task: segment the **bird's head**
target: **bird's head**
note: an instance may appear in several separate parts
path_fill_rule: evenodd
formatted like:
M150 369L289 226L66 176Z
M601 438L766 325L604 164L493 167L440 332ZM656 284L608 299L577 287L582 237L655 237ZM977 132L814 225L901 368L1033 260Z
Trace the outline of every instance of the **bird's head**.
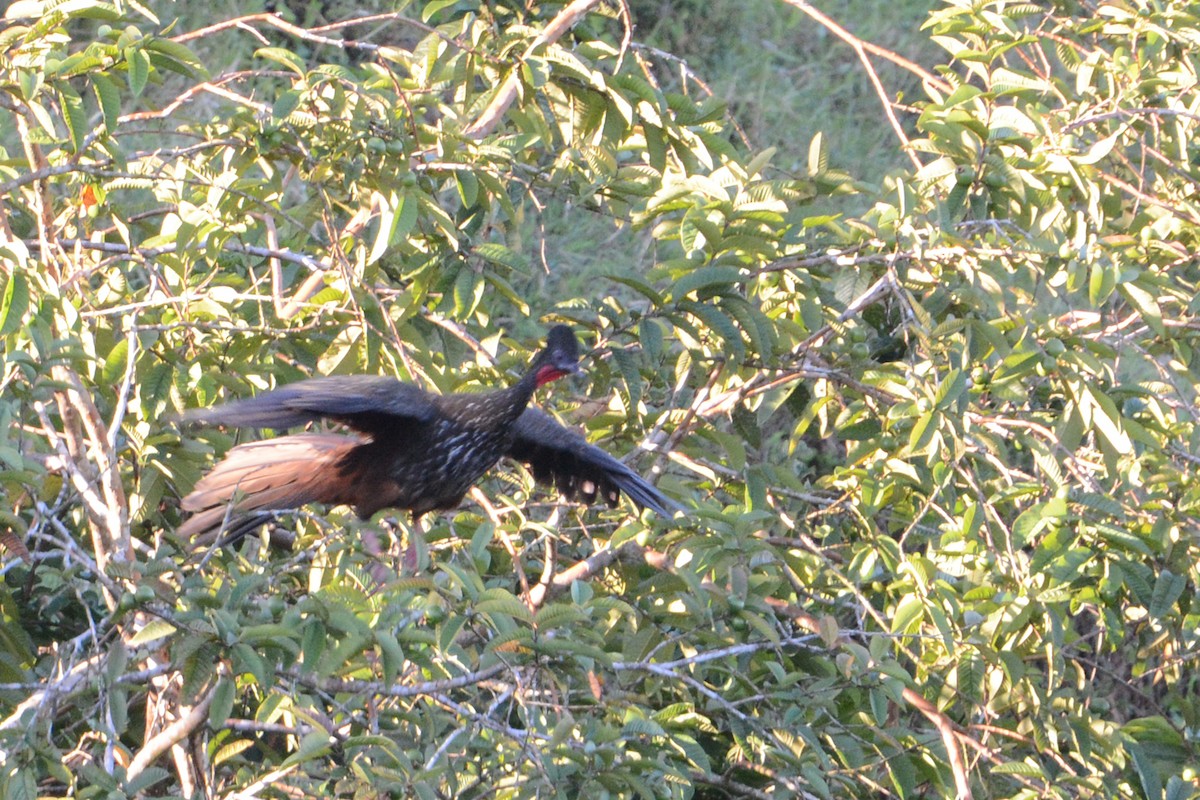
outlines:
M549 330L546 347L536 356L533 367L537 387L569 374L573 374L579 371L578 361L579 351L578 341L572 330L564 325L556 325Z

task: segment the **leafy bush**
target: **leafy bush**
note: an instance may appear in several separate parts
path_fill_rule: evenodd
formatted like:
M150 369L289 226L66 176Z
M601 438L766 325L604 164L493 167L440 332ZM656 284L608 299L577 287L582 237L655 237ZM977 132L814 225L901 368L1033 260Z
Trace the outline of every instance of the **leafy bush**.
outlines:
M803 177L773 172L770 152L746 152L720 103L664 77L678 64L625 42L629 20L599 3L445 3L308 29L262 14L180 32L137 4L27 2L10 5L0 35L0 321L4 585L0 590L0 788L5 796L284 796L724 796L1195 797L1200 700L1192 668L1197 655L1196 311L1196 18L1180 5L945 3L925 26L951 58L922 81L929 99L894 129L921 166L886 178L863 215L827 213L864 184L832 168L818 136ZM296 546L282 553L261 540L197 555L175 536L179 498L234 440L223 431L180 432L170 415L316 374L387 373L445 392L504 385L530 356L551 320L571 323L587 342L587 377L540 401L692 509L677 521L559 505L518 469L499 470L467 505L432 522L415 575L367 551L363 537L395 545L392 526L335 509L283 515ZM560 274L542 223L565 208L609 222L611 241L640 237L649 255L598 278ZM220 54L261 43L250 59L226 68Z

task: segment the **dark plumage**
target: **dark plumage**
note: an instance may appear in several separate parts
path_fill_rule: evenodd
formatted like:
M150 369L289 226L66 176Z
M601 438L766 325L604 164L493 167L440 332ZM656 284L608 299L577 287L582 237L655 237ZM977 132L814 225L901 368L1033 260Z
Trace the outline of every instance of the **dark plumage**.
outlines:
M409 509L416 520L429 511L455 508L477 480L505 455L528 464L537 480L554 483L564 496L592 502L597 496L614 505L622 492L639 506L668 517L681 509L632 470L540 410L526 407L536 387L578 370L578 343L571 329L560 325L550 330L546 347L535 357L526 373L512 387L483 393L436 395L394 379L370 376L340 376L305 380L250 399L188 413L184 421L240 427L287 429L326 418L343 424L360 434L303 433L237 445L183 500L182 507L194 515L180 527L180 534L201 544L233 541L271 518L271 511L295 508L311 502L352 505L364 520L383 508Z

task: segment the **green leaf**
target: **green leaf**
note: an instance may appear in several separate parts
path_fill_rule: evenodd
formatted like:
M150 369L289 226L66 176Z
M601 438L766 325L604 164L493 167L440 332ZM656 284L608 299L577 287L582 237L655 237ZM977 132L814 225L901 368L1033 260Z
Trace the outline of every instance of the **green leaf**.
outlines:
M759 307L738 296L722 296L718 301L720 308L731 314L748 337L754 349L754 355L765 361L771 358L777 338L774 325Z
M109 648L105 662L105 677L110 684L115 684L120 677L124 674L128 663L128 649L124 641L118 640Z
M108 712L113 728L118 734L122 734L127 730L128 724L129 699L128 691L124 686L109 686L108 693Z
M443 9L456 5L459 0L429 0L429 2L424 3L421 10L421 16L422 22L429 22L437 13Z
M1176 603L1187 587L1188 582L1186 576L1174 574L1169 570L1165 570L1157 576L1148 612L1154 617L1162 619L1171 616Z
M633 289L648 299L652 303L654 307L661 307L665 302L663 296L647 283L638 278L630 276L610 275L604 276L608 279L625 285Z
M375 634L376 643L379 649L384 680L389 683L394 683L406 663L403 651L395 636L389 632L377 630Z
M1091 422L1102 438L1102 443L1105 443L1118 453L1125 454L1132 452L1133 446L1128 434L1122 428L1120 414L1114 403L1107 395L1088 386L1083 386L1083 398L1089 401Z
M525 604L511 594L498 589L485 592L483 597L476 606L476 612L493 616L500 615L529 623L533 622L533 614Z
M118 84L110 75L99 73L91 73L89 77L103 116L106 131L111 134L117 130L120 113L120 89Z
M272 107L271 114L272 119L277 123L285 122L288 118L298 106L302 96L302 90L298 89L291 89L280 94L275 101Z
M939 386L934 399L934 406L941 410L948 410L953 403L965 392L967 375L962 370L954 369L948 373Z
M183 697L189 701L196 699L202 689L214 672L222 656L222 652L215 642L206 641L185 658L181 668L184 680L180 690Z
M718 286L731 287L740 282L743 278L741 271L735 267L715 266L705 266L694 270L684 275L673 284L670 295L677 300L682 300L695 291Z
M1108 298L1116 287L1118 275L1117 266L1110 261L1102 259L1093 264L1090 269L1089 290L1089 301L1093 307L1100 307Z
M324 651L329 635L328 631L323 623L316 619L312 619L306 623L302 631L301 644L302 662L307 669L315 669Z
M538 611L534 619L535 627L542 631L565 626L570 626L585 622L590 618L582 609L573 604L556 603L544 607Z
M1134 534L1124 529L1105 524L1095 524L1094 529L1098 535L1117 550L1147 556L1151 556L1151 550L1143 540ZM1131 570L1127 572L1127 582L1132 583L1139 578L1138 571ZM1135 566L1130 563L1129 567Z
M79 94L68 86L62 84L59 88L59 95L61 107L71 139L73 149L77 153L82 149L84 140L88 132L86 113L82 99Z
M455 318L464 319L470 316L474 311L482 297L483 289L485 285L479 274L469 267L463 267L459 271L453 287L454 310Z
M387 197L386 202L379 202L379 225L370 250L367 256L366 263L373 264L386 252L391 242L391 233L397 218L398 204L404 203L402 197L393 192ZM274 110L272 115L276 115Z
M916 594L907 594L900 601L892 620L891 632L895 634L914 633L918 631L924 614L924 600Z
M218 730L222 728L232 712L236 691L236 685L234 680L227 676L222 676L218 680L209 710L209 727L213 730Z
M897 754L887 760L887 766L895 787L900 798L908 798L917 796L918 773L912 759L903 754Z
M909 447L914 454L924 453L937 431L937 421L940 415L935 409L921 415L913 426L909 438Z
M810 142L808 153L808 174L811 176L816 176L825 172L828 168L828 151L825 145L823 132L817 130Z
M668 150L666 138L662 128L648 123L643 123L642 127L646 144L647 159L650 166L660 174L666 170L666 159Z
M158 363L143 371L139 371L140 375L139 396L144 418L149 419L157 418L166 410L174 375L172 364Z
M234 758L243 752L254 747L256 743L251 739L237 739L218 748L212 758L212 763L214 767L222 764Z
M5 789L4 800L38 800L37 781L36 770L15 768L10 772L6 770L0 774L0 788Z
M360 371L365 347L362 334L362 328L356 325L352 325L344 328L338 332L333 341L318 360L318 368L320 373L324 375L355 372Z
M627 721L624 726L621 732L621 736L626 738L647 737L661 737L666 736L666 730L654 720L645 718L635 718Z
M681 304L681 308L697 317L713 332L720 336L733 359L739 363L745 358L746 352L741 332L733 320L715 305L708 303L693 303L689 302Z
M1121 283L1118 288L1120 292L1139 312L1146 323L1154 332L1160 336L1166 335L1166 330L1162 320L1161 308L1156 297L1150 292L1133 282Z
M474 207L477 203L479 195L479 181L472 172L467 171L457 170L454 175L460 198L463 204L464 208L469 209Z
M131 780L124 785L127 796L132 797L144 792L155 784L169 778L171 773L162 767L149 766Z
M176 632L176 626L162 619L153 619L148 623L129 640L129 644L135 647L162 639Z
M0 303L0 336L5 336L21 328L30 306L30 294L27 279L22 272L15 271L9 274L5 284L3 299Z
M598 179L611 179L617 173L617 159L607 148L591 145L581 145L578 149L591 170Z
M632 354L622 348L614 348L611 352L613 362L617 367L622 377L623 383L631 407L637 407L642 397L642 379L638 369L636 360Z
M1148 800L1160 800L1163 796L1163 787L1162 778L1154 761L1143 746L1131 743L1125 747L1132 759L1140 784L1143 796Z
M530 264L527 258L512 250L498 243L482 243L473 247L472 252L491 263L506 267L515 271L528 274L530 270Z
M771 160L777 152L777 147L767 147L753 156L745 166L745 172L748 178L753 178L765 169L769 164Z
M638 335L643 350L650 361L657 361L662 358L663 348L663 331L661 325L658 321L643 317L638 324Z
M298 637L297 632L294 627L277 623L263 623L265 624L250 625L241 629L239 640L252 646L273 645L284 647L288 650Z
M304 735L296 751L284 760L280 766L281 770L289 767L322 758L329 754L332 750L331 737L323 731L317 730Z
M299 55L285 48L273 47L264 47L255 51L254 57L274 62L303 77L305 73L305 62Z
M151 67L149 56L142 49L132 47L126 49L124 53L128 68L128 82L132 93L136 98L141 95L147 83Z
M243 643L237 643L230 650L232 669L235 676L250 675L254 680L255 685L262 689L271 685L271 675L263 658L255 649ZM192 662L190 660L185 663L185 677L191 673L186 670ZM208 675L200 671L197 676L202 679Z
M144 38L144 45L147 50L160 56L158 60L159 65L183 75L199 77L203 77L207 72L202 61L186 46L172 40L158 36Z
M127 359L129 348L129 342L127 338L123 338L111 349L104 362L100 377L102 382L110 384L115 383L123 377L127 368Z

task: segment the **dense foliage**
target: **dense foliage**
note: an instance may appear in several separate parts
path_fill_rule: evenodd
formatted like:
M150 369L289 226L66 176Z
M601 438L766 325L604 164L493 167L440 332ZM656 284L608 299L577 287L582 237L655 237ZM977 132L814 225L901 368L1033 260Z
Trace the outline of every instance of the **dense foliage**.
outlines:
M626 5L440 1L316 28L261 14L186 31L135 3L21 1L9 6L0 31L0 311L0 516L0 796L510 797L1197 797L1200 718L1198 582L1197 278L1200 21L1182 4L1127 0L1040 5L946 0L925 27L949 59L922 79L926 98L890 102L867 125L889 125L918 166L889 178L831 171L822 137L813 140L806 174L784 174L737 137L723 107L669 55L631 41ZM691 511L677 520L561 505L517 468L500 469L462 509L432 521L415 575L364 552L365 530L399 546L394 527L336 507L281 516L296 543L290 552L259 542L196 555L175 536L179 498L235 439L230 431L179 431L170 415L315 374L389 373L447 393L508 383L553 321L569 322L587 343L586 376L537 401L640 470ZM591 271L562 270L556 247L588 253Z

